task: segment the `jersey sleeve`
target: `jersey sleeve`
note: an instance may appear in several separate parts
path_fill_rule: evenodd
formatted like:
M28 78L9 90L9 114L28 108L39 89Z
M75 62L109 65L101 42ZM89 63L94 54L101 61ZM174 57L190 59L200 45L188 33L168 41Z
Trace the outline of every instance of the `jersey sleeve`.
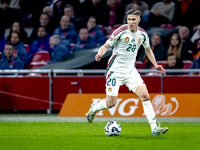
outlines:
M112 47L117 40L117 39L119 36L118 37L119 34L115 36L113 34L107 39L106 43L107 43Z
M127 25L123 25L121 26L114 31L111 35L106 42L107 43L112 47L114 44L118 39L123 32L123 31L127 29Z
M145 32L144 35L145 36L143 44L142 44L145 49L149 47L150 47L149 40L149 38L147 34Z

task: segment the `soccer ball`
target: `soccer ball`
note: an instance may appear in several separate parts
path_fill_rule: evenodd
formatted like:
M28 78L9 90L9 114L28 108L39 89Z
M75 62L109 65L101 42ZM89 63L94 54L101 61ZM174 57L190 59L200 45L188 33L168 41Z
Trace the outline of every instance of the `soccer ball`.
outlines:
M105 127L104 131L107 136L118 136L121 132L121 127L119 123L115 121L111 121L107 123Z

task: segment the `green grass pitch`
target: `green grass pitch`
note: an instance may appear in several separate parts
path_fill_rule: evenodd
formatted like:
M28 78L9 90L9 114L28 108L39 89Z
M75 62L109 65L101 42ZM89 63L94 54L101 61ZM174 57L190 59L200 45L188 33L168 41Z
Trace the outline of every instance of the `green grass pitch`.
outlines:
M200 123L162 123L161 126L168 126L169 129L167 133L157 136L152 136L151 132L150 127L147 122L141 123L131 123L119 122L122 129L121 134L117 137L109 137L105 135L104 131L104 127L107 122L96 122L92 123L80 122L58 122L56 123L48 122L0 122L0 150L7 150L11 149L16 150L47 150L59 150L63 149L68 150L68 149L87 150L87 149L94 150L105 150L109 149L120 150L146 150L150 149L154 150L156 149L163 150L161 149L173 150L171 149L178 150L176 149L185 150L195 150L200 149Z

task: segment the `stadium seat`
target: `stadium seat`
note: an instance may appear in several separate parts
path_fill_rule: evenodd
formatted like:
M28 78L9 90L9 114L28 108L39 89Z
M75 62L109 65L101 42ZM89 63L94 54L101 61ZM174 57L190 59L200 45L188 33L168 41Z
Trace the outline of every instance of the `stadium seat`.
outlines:
M42 77L42 74L38 73L30 73L25 75L27 77Z
M135 67L138 69L145 69L145 64L141 61L136 61L135 63Z
M104 26L102 25L98 25L99 29L100 28L103 33L104 33Z
M29 52L30 46L28 44L24 44L24 46L27 52Z
M49 61L50 59L50 55L48 51L37 51L39 52L35 53L32 59L32 62L38 62L45 61Z
M150 72L144 75L148 76L160 76L161 74L157 72Z
M46 66L48 64L45 62L31 62L28 67L29 69L38 68L36 67Z
M167 65L166 61L157 61L158 66L159 65L163 65L162 66L164 69ZM150 69L154 69L156 68L152 65Z
M182 69L189 69L192 63L192 61L188 60L183 60L183 63L184 65Z

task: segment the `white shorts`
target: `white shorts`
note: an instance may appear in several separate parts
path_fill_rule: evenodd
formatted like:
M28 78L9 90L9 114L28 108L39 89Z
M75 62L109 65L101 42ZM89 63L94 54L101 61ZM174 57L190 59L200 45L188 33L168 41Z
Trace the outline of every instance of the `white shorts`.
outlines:
M118 96L119 87L124 84L130 89L128 90L135 92L135 91L139 85L145 85L145 84L137 70L135 68L125 73L110 71L108 71L106 78L106 94L112 96Z

